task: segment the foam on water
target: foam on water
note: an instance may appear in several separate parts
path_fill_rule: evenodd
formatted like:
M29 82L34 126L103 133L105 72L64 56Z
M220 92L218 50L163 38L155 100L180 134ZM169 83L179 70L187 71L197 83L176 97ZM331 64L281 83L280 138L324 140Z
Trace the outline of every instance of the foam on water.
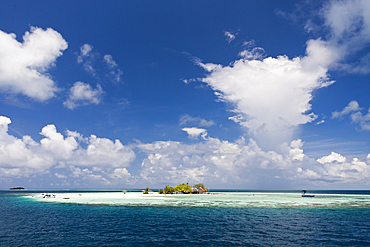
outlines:
M163 195L157 194L145 195L139 192L131 192L127 193L117 192L109 192L85 193L52 193L52 197L40 197L40 193L25 195L27 197L40 202L59 203L87 204L96 205L133 206L148 206L171 207L216 207L239 208L370 208L370 195L352 194L317 194L313 197L306 198L297 193L250 193L234 192L218 193L202 195Z

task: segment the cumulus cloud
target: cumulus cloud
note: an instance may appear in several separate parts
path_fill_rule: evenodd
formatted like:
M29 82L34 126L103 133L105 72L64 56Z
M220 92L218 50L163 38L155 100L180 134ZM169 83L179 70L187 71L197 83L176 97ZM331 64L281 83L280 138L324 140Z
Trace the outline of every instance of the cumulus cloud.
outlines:
M357 158L348 159L337 153L333 152L330 155L322 157L316 161L323 165L321 166L317 166L312 169L316 169L315 178L324 181L339 181L348 183L349 182L362 181L360 180L368 179L369 175L370 167L369 163L366 162L367 160L362 161Z
M230 183L234 185L241 184L252 186L258 184L263 187L272 182L276 187L288 183L291 187L293 184L308 183L312 185L334 183L349 183L360 180L364 185L369 177L370 164L368 159L362 160L355 158L349 161L339 154L332 153L317 160L307 157L303 152L301 140L295 140L286 146L286 150L280 153L273 151L264 152L253 139L246 141L242 138L234 142L222 141L216 138L206 137L203 142L189 145L183 143L170 141L164 142L156 142L149 144L138 144L138 146L147 156L141 163L141 179L153 184L174 184L184 182L196 183L200 181L215 186L223 187Z
M181 116L179 120L179 124L182 126L187 125L195 125L199 127L209 127L216 124L215 123L213 120L206 120L202 118L198 117L193 117L187 114L185 114Z
M331 154L327 156L324 156L318 159L317 158L317 162L321 163L321 164L337 162L341 163L346 162L346 158L339 154L334 152L331 152Z
M311 110L311 100L315 90L328 86L335 82L329 79L328 70L343 69L351 71L363 69L370 64L370 55L365 50L370 42L370 2L365 0L353 0L349 1L330 1L320 10L320 16L324 21L324 27L328 35L324 38L309 39L306 44L306 55L292 58L283 55L275 57L267 57L262 48L247 49L239 53L240 59L234 61L227 66L211 63L203 63L200 59L193 61L207 71L206 77L201 80L213 89L218 99L232 104L232 111L237 114L230 119L247 128L249 133L266 149L273 148L283 142L290 141L293 133L297 126L314 121L317 117ZM356 105L353 101L348 108L333 114L334 118L347 114L347 111L356 111ZM353 118L361 123L362 128L367 128L364 115L356 114ZM361 64L352 61L354 56L358 62L358 55L361 61L369 60ZM231 38L230 34L224 33Z
M119 140L112 141L106 138L100 138L94 135L85 138L77 132L67 131L67 137L57 131L55 125L48 125L41 129L40 134L44 136L39 142L34 141L30 136L24 136L20 139L8 134L8 126L12 121L8 118L0 115L0 177L27 177L36 174L50 173L51 169L69 169L70 175L67 171L61 172L54 172L55 176L60 179L70 177L81 177L92 180L98 180L109 184L108 176L104 176L104 172L108 174L113 169L117 169L113 171L116 177L120 176L129 179L129 172L125 172L124 168L129 166L135 157L135 154L131 148L122 144Z
M34 177L38 178L44 174L52 176L56 185L63 185L88 186L97 185L108 186L126 184L145 186L156 186L161 187L166 184L173 184L185 182L194 183L203 182L210 186L221 188L229 185L268 188L272 186L279 187L286 185L290 187L302 184L317 186L325 184L346 184L355 182L360 185L366 185L370 177L370 154L364 159L344 157L340 154L333 152L316 160L305 155L303 148L304 143L299 139L283 145L280 151L263 151L253 139L246 140L241 138L231 142L205 136L198 143L188 144L172 141L159 141L151 143L143 143L139 142L129 145L124 145L118 140L112 140L95 136L84 137L77 132L66 131L66 135L59 133L54 125L47 125L42 129L40 134L44 136L39 142L34 141L30 136L24 136L20 139L8 134L8 125L12 122L6 117L0 117L0 178ZM139 165L137 175L132 175L129 169L136 156L134 150L140 153L141 158L137 160Z
M303 143L301 139L297 139L299 140L293 140L290 145L289 155L292 160L304 161L303 160L303 159L305 156L303 152L302 146L303 148Z
M298 57L290 59L286 56L278 56L277 58L269 57L259 60L257 55L251 55L247 52L242 53L242 58L227 66L199 62L197 63L210 73L201 80L211 86L218 98L223 101L232 103L234 107L233 111L238 114L230 119L236 122L247 128L251 134L261 141L261 136L268 134L269 138L275 133L275 135L281 135L275 144L290 140L292 132L296 126L311 122L316 119L316 115L309 113L311 106L312 92L316 89L328 86L333 82L328 79L327 74L328 67L332 62L331 52L323 41L319 40L312 40L307 43L307 55L302 58Z
M55 126L51 124L44 127L40 133L42 135L46 137L42 139L41 138L40 143L44 150L48 151L52 153L53 153L53 158L61 159L70 158L72 154L72 151L76 149L78 146L78 144L76 140L73 136L69 136L66 138L60 133L57 130Z
M132 161L135 156L135 154L130 147L123 145L117 138L115 141L105 138L100 138L92 134L88 139L86 149L81 147L73 153L75 155L74 159L69 161L69 164L77 165L81 165L95 167L118 167L127 166Z
M207 134L206 129L196 128L197 127L194 127L190 128L183 128L182 130L188 133L189 137L192 138L196 138L200 135L202 135L203 139Z
M96 105L100 103L101 99L102 96L104 92L99 84L97 85L96 89L94 89L88 84L81 82L77 82L70 88L69 92L69 96L67 100L63 103L66 107L73 110L74 109L79 106L84 105L94 104Z
M0 31L0 90L4 93L16 95L21 94L38 101L45 101L55 96L55 93L59 90L55 83L47 72L50 67L54 66L56 60L68 46L67 43L58 32L50 28L44 30L40 28L32 27L30 32L26 32L21 43L16 40L16 35L11 33L10 34Z
M310 102L315 90L331 85L334 81L329 79L328 70L343 69L353 71L360 70L364 71L365 65L370 65L370 54L364 52L370 41L370 2L365 0L353 0L351 1L330 1L319 12L325 24L320 26L309 20L311 29L325 28L328 35L324 38L309 39L306 44L306 55L292 58L283 55L275 57L266 56L264 49L259 47L255 47L255 41L247 42L242 46L248 48L237 54L242 58L232 62L227 66L211 63L205 63L195 58L193 62L205 69L207 73L204 79L199 79L211 87L214 91L219 100L233 104L232 111L237 114L230 119L247 128L249 133L266 149L272 149L284 142L290 141L293 133L297 126L312 122L318 117L312 111ZM333 113L333 118L348 114L348 111L357 111L355 101L343 111ZM353 116L354 121L360 122L361 128L367 129L366 118L358 113ZM230 32L224 32L226 36L231 40L236 37ZM350 61L355 56L360 56L360 63Z
M5 176L10 175L15 177L22 176L28 176L36 172L45 173L45 168L49 168L52 164L53 161L47 156L43 156L40 149L41 145L33 141L30 136L23 136L22 140L8 134L8 125L12 122L9 118L2 116L0 118L0 167L2 172L0 176Z
M126 168L116 168L110 175L109 173L109 177L113 178L114 179L130 179L132 176L131 175Z

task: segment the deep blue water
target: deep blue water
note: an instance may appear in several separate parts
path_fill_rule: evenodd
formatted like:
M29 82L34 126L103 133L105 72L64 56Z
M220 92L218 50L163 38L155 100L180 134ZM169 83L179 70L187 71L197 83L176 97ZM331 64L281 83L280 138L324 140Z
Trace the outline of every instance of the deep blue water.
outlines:
M7 246L283 246L370 246L370 208L349 209L341 208L330 209L279 208L213 208L167 207L148 207L100 206L69 204L44 203L7 193L0 193L0 246Z

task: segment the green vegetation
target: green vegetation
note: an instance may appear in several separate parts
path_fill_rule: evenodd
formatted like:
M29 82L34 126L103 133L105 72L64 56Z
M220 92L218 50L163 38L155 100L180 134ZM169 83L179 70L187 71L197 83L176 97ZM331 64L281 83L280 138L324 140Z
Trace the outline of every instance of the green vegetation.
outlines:
M204 184L200 183L193 186L190 186L189 183L183 183L171 188L169 185L166 185L164 189L161 189L157 192L160 194L168 194L181 193L186 194L199 193L203 193L208 191L209 190L205 188Z
M13 187L15 188L10 188L10 190L23 190L25 188L21 187Z
M192 187L198 188L202 188L206 191L208 191L208 189L206 189L203 183L200 183L195 185Z

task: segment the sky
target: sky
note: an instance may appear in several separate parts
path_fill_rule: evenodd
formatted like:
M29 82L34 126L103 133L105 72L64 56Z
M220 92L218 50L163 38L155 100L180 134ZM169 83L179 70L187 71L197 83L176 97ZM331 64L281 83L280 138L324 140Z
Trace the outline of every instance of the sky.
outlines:
M203 183L211 189L370 189L370 81L370 0L287 1L191 1L58 1L2 1L0 9L0 189L21 186L27 188L162 188L166 185L174 186L180 183Z

